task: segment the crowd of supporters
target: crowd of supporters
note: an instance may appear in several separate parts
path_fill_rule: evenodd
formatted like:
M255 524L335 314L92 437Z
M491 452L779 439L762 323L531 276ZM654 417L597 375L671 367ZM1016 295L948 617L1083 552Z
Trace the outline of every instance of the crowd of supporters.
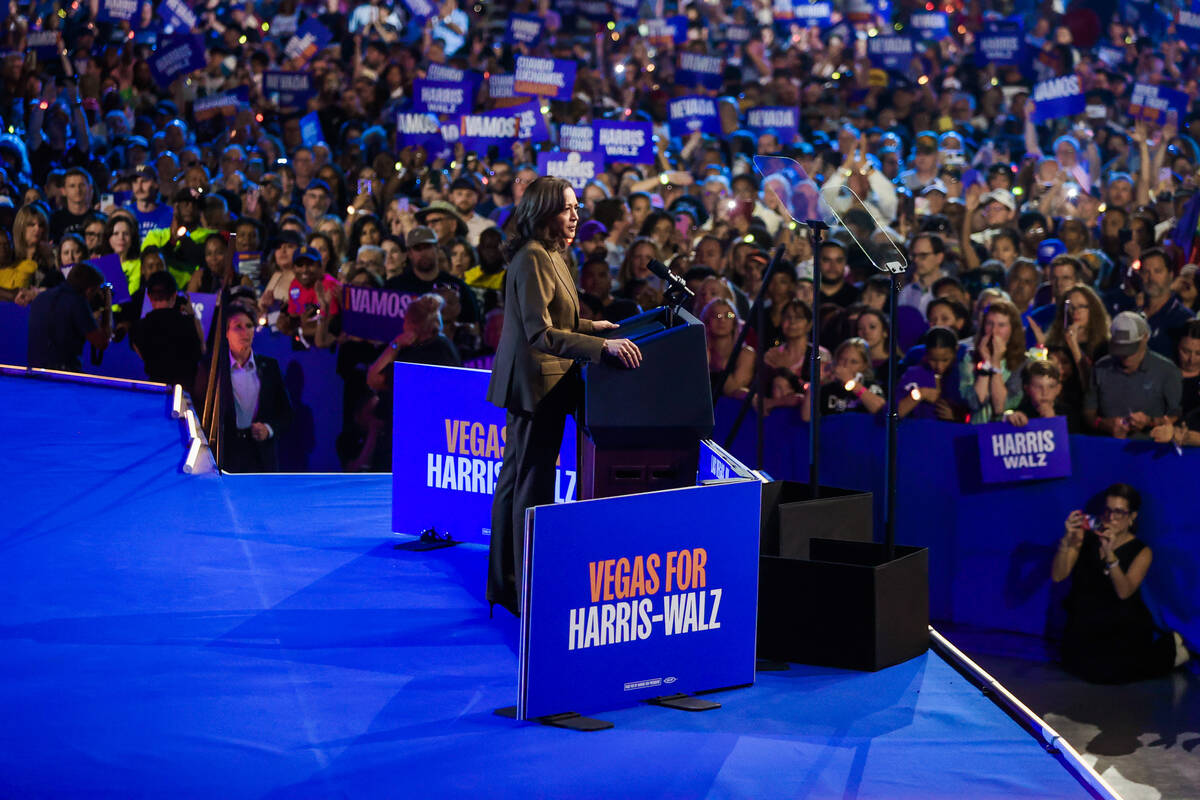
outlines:
M1200 214L1196 39L1164 6L1013 2L715 1L478 3L440 2L54 0L7 3L0 92L0 300L30 306L30 363L77 370L84 347L135 346L152 378L200 387L211 336L193 316L187 295L218 293L297 346L336 349L348 409L338 450L346 469L383 468L392 361L486 365L503 317L505 223L544 155L569 146L561 125L645 123L654 137L642 156L603 157L577 182L583 220L570 253L585 315L617 321L661 303L663 287L647 266L659 259L693 288L692 309L706 326L714 393L741 397L757 381L755 348L764 348L766 410L807 415L812 390L824 414L882 411L890 361L901 415L972 423L1065 415L1072 431L1200 445L1200 329L1194 241ZM392 342L372 341L342 324L345 286L403 293L409 314ZM786 197L807 178L835 208L838 197L858 197L816 251ZM502 80L532 55L574 80L553 97L516 93ZM894 332L886 312L891 284L876 266L894 244L907 266ZM456 114L426 111L413 88L428 81L465 90ZM466 115L522 114L507 138L469 139ZM1018 31L1016 59L990 57L979 40L993 30ZM712 120L671 118L671 99L711 97ZM202 43L203 63L175 75L165 57L190 41ZM755 168L755 155L794 159L785 184ZM871 42L884 36L912 44L899 61L883 63ZM752 126L757 109L793 109L795 125ZM814 383L806 357L815 324L828 351ZM125 286L106 289L113 276L84 263L105 255L118 259ZM1079 105L1061 114L1052 91L1035 102L1035 86L1064 86ZM276 74L303 75L311 91L280 92ZM718 73L697 78L690 55L719 57ZM1135 104L1135 89L1162 88L1163 105ZM763 290L763 274L777 246L785 255ZM410 133L413 114L432 120L420 138ZM749 312L762 288L763 322ZM735 353L742 326L753 328Z

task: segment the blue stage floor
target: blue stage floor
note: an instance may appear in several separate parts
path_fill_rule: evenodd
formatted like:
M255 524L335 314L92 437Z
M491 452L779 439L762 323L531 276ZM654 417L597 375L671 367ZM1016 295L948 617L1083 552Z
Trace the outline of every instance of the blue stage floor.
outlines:
M390 476L189 477L178 471L184 452L177 423L166 418L166 396L15 378L0 378L0 419L5 420L0 466L6 488L0 537L0 797L295 798L421 797L874 798L1063 798L1091 796L1055 758L934 654L873 675L805 667L760 675L756 686L714 695L725 707L701 715L642 706L606 714L616 729L587 735L512 722L490 712L516 702L516 622L507 616L489 621L483 597L486 553L473 545L426 553L396 550L389 530Z

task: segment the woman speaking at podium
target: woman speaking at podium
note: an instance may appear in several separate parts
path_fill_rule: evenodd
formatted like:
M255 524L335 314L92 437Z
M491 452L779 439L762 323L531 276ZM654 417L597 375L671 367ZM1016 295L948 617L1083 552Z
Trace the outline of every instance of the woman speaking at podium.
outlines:
M575 412L582 394L582 379L575 360L597 362L606 357L632 369L642 361L638 347L627 339L605 339L595 334L618 327L612 322L581 319L575 282L564 256L573 240L579 220L579 204L571 184L556 177L540 177L530 184L514 211L509 226L512 235L504 250L509 262L505 281L503 326L486 399L508 411L504 457L493 500L487 599L492 608L498 603L519 617L525 509L554 502L556 466L567 414Z

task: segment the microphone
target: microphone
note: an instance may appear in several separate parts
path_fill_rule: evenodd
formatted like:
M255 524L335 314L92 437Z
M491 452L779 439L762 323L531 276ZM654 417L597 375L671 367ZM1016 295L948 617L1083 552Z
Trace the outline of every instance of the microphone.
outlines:
M647 266L650 271L672 290L685 293L688 297L693 297L694 293L688 288L685 282L677 275L669 270L665 264L655 259L651 259Z

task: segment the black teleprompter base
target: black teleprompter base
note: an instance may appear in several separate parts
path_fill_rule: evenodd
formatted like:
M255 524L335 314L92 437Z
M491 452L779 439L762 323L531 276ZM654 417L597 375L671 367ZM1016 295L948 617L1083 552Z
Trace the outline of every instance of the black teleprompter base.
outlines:
M576 712L566 712L558 714L549 715L529 720L538 724L571 730L586 732L605 730L613 728L613 723L608 721L584 716ZM493 713L498 716L516 720L517 709L515 705L496 709Z
M721 704L706 699L683 693L657 697L644 701L648 704L668 708L693 712L707 711L720 708Z

